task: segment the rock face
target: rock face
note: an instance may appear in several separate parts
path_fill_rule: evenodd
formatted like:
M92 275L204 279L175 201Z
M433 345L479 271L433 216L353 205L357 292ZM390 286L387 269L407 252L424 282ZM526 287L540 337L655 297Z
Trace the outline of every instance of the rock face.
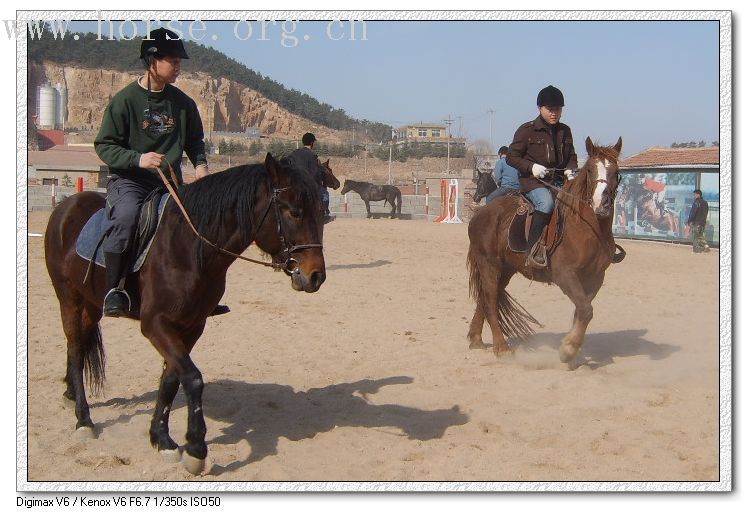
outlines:
M181 74L175 85L195 100L202 117L206 138L210 138L212 132L242 132L249 127L259 127L261 135L274 138L298 140L306 132L314 132L318 139L326 143L340 143L350 139L350 134L318 125L309 120L289 112L256 91L233 81L198 72ZM37 112L37 87L46 83L64 85L67 90L67 115L64 128L87 131L97 131L101 123L101 115L112 96L125 86L138 78L140 74L100 69L86 69L46 62L41 65L31 63L29 67L29 110L32 114Z

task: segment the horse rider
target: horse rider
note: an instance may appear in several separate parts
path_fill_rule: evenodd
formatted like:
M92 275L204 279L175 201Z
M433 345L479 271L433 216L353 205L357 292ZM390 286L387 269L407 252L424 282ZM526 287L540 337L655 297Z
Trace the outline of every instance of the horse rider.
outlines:
M335 219L330 215L329 206L329 193L325 184L324 186L321 168L322 166L317 155L314 151L314 146L317 139L313 133L305 133L302 137L302 142L303 146L290 153L288 157L295 168L308 173L319 186L324 208L324 213L323 222L327 223Z
M106 283L109 291L104 298L103 316L116 317L126 315L131 307L130 298L124 288L125 280L133 255L134 236L142 202L150 192L163 185L155 169L165 169L167 161L174 169L178 182L174 186L181 184L181 156L185 152L195 168L197 180L209 174L201 118L195 101L173 85L179 75L181 60L189 58L182 42L175 32L162 28L151 31L141 44L140 56L145 68L143 76L126 86L113 97L104 112L102 124L94 143L96 152L102 161L108 165L111 175L107 185L106 214L111 226L102 243L106 268Z
M563 93L556 87L549 85L541 90L537 96L538 118L520 125L509 148L509 153L506 159L507 163L518 170L520 175L520 191L531 201L535 208L528 238L527 264L537 268L543 268L547 266L545 251L540 250L542 243L540 239L543 230L550 220L554 205L554 199L550 190L551 186L562 186L564 177L572 180L578 166L571 130L567 125L560 122L564 101Z
M503 146L498 150L499 159L496 164L493 177L497 187L486 199L486 204L499 197L518 191L520 187L518 170L506 163L506 157L509 151L507 146Z

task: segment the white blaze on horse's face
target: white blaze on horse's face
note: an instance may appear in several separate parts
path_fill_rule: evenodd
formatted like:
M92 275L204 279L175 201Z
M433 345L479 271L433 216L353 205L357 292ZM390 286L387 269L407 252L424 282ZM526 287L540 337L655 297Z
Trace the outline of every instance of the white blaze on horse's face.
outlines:
M593 207L596 212L599 210L602 204L603 195L608 185L607 180L607 168L609 164L608 160L606 160L597 162L596 167L597 174L596 181L596 186L594 191L592 200L593 202Z

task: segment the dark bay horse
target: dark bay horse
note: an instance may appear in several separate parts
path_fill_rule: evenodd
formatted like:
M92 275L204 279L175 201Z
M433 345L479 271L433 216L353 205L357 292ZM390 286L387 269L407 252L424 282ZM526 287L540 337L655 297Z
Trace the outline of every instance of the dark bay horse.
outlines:
M319 189L310 177L278 162L269 153L263 164L246 165L213 174L181 188L179 194L194 224L202 236L233 255L226 254L200 241L191 229L174 201L168 201L148 257L137 275L128 277L138 283L140 302L139 316L141 332L149 339L165 362L149 433L152 445L168 459L180 459L178 446L170 437L168 424L171 405L181 384L187 399L188 425L182 462L192 474L203 472L207 455L206 428L202 408L203 377L189 355L205 328L206 320L224 293L227 269L253 241L272 258L275 268L284 270L290 277L293 290L311 292L318 291L325 279ZM48 271L60 304L63 329L67 340L66 398L75 401L76 427L86 437L96 436L85 393L83 374L85 369L89 388L96 392L103 387L105 359L99 324L105 290L105 269L96 267L84 282L89 263L75 253L76 240L87 219L105 204L104 195L93 192L82 192L62 201L51 214L45 236L45 255Z
M490 194L498 188L492 172L480 172L476 182L476 190L473 196L474 203L479 203Z
M550 223L555 226L557 216L562 216L564 224L562 241L550 256L550 267L538 270L525 265L526 255L509 250L507 240L510 223L521 199L517 196L505 196L478 210L470 222L468 230L470 243L467 261L470 277L470 292L476 303L476 309L468 333L470 348L483 348L482 333L484 321L488 322L492 332L494 353L498 355L511 350L504 336L524 338L535 333L529 323L540 324L506 292L506 286L517 271L530 280L557 284L575 306L572 329L564 338L559 351L561 361L571 365L584 340L586 329L593 316L592 301L602 286L606 269L613 262L616 247L612 233L614 199L620 178L618 163L622 142L620 137L615 147L596 147L588 137L586 147L589 158L574 180L568 181L558 195Z
M388 201L392 207L391 214L391 218L396 218L396 213L401 214L402 199L400 190L396 187L392 185L377 185L370 183L351 180L345 180L341 194L344 195L350 191L354 191L360 195L366 206L367 214L367 218L373 217L370 210L370 202L384 200L386 205Z

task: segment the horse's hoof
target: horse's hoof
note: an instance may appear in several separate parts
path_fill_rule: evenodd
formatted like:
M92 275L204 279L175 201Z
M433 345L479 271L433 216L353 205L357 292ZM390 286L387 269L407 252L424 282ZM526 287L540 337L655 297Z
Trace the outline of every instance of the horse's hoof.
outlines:
M205 469L205 459L200 459L193 457L186 452L182 456L182 463L186 470L190 473L194 475L200 475Z
M572 363L578 351L565 345L562 345L559 350L559 358L562 363Z
M505 346L494 347L493 351L495 356L498 358L503 357L505 357L513 355L513 351L511 349L508 345L503 345Z
M482 350L486 348L486 345L481 341L471 341L469 345L469 349L475 350L479 349Z
M96 439L96 434L94 428L89 426L83 426L77 428L75 432L75 437L80 440L87 440Z
M73 400L69 398L64 395L62 395L61 399L61 403L62 407L66 410L74 410L76 405L75 400Z
M182 460L182 456L178 448L172 450L166 449L164 450L160 450L159 452L163 460L167 463L174 464L178 463Z

